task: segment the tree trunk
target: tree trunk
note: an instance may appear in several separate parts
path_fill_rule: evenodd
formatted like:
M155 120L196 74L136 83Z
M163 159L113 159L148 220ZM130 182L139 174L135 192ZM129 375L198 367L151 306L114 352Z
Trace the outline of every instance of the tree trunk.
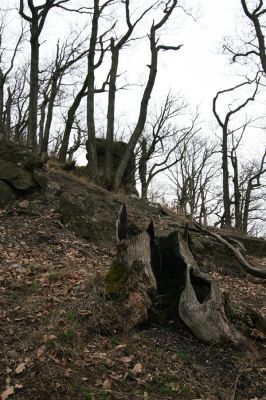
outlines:
M252 182L251 178L248 182L247 188L245 196L244 207L242 221L243 219L242 225L243 223L243 232L246 233L247 233L248 228L248 224L249 210L251 198L252 186Z
M42 146L44 135L44 128L46 113L46 108L49 100L47 95L45 93L44 95L44 99L40 107L40 115L39 132L39 145L41 149L42 147Z
M147 182L147 142L145 138L142 138L141 143L141 154L139 162L139 176L141 184L141 196L142 200L147 200L147 191L148 187Z
M55 75L52 79L51 91L50 96L48 100L48 107L46 121L45 125L43 138L40 151L43 154L48 154L48 148L50 132L53 117L54 105L55 100L58 90L58 78L59 78L56 73Z
M112 37L111 42L111 63L109 83L108 103L107 120L106 146L105 177L106 175L107 184L111 185L113 177L113 156L112 147L114 139L114 131L115 109L116 87L116 81L118 68L119 58L119 48L115 47L114 43L114 39Z
M138 120L135 128L131 136L127 146L126 150L122 159L117 169L115 176L114 187L117 191L121 183L122 178L127 166L127 164L134 149L143 131L146 122L148 106L150 98L155 82L157 73L158 55L158 50L156 46L155 32L152 26L150 34L151 60L149 76L142 98L140 108Z
M234 196L235 216L235 228L238 230L242 230L241 206L241 194L239 188L239 177L238 164L238 160L236 155L232 154L231 157L231 163L233 168L234 174L233 178L234 190Z
M82 87L76 96L71 106L68 111L65 126L62 142L59 153L59 162L62 163L66 162L68 148L69 146L69 141L72 128L75 119L75 115L78 108L82 99L84 96L87 88L88 76L87 76L84 82Z
M11 128L11 114L12 98L12 94L10 88L8 87L7 89L8 95L6 103L6 107L4 124L5 138L6 136L7 140L10 140L12 135Z
M38 104L38 98L39 84L38 80L39 66L39 44L37 30L38 32L38 20L37 23L37 27L34 19L31 28L31 41L30 39L31 47L31 52L30 75L30 84L29 107L28 132L27 142L29 146L31 146L35 151L37 148L37 126Z
M223 129L223 133L222 152L222 160L223 182L223 193L224 215L224 222L225 226L230 228L231 226L231 213L230 208L231 204L229 186L229 176L228 157L228 153L227 132L227 124Z
M91 36L90 41L90 45L88 55L88 70L87 83L88 87L87 100L87 122L88 138L86 146L87 150L87 155L89 170L89 176L94 182L98 182L99 178L96 145L96 135L94 113L94 100L95 64L95 50L97 41L98 31L98 25L100 14L99 4L99 0L94 0L94 10L92 22Z
M0 68L0 138L4 137L4 128L3 121L4 103L4 78L3 73L1 67Z

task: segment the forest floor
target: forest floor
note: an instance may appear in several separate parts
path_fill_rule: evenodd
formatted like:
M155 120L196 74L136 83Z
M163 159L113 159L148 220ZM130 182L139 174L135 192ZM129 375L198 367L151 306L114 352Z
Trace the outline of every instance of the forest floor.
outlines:
M117 330L113 321L118 310L106 296L104 289L104 277L115 255L114 241L92 242L79 238L62 224L58 212L56 192L60 183L59 173L56 181L50 180L49 187L44 193L32 194L26 200L22 199L0 213L0 399L35 400L146 399L262 400L266 398L266 338L256 330L242 326L251 339L251 348L242 352L228 346L209 346L199 342L184 325L177 325L172 321L159 325L152 324L140 330L136 330L127 334ZM229 293L231 300L237 304L241 301L266 313L266 298L265 281L251 277L242 278L214 273L219 285ZM131 206L131 211L143 219L149 219L148 213L144 214ZM266 266L266 259L252 257L249 261ZM177 223L172 217L172 224Z

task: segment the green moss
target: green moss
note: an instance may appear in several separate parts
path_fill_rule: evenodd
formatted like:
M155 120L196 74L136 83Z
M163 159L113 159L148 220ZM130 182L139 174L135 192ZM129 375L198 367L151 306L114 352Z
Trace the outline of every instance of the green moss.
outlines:
M83 400L93 400L93 393L89 390L87 390L83 392Z
M116 296L114 297L121 296L122 293L123 294L126 284L128 277L128 273L127 269L123 266L115 263L113 263L110 268L105 278L105 285L107 293L111 296Z
M67 330L63 332L58 335L58 338L60 342L65 344L69 344L73 345L77 340L77 336L76 332L72 329L67 329Z
M168 376L170 377L165 377L161 380L160 385L158 388L159 393L162 395L176 398L177 394L181 395L186 398L191 399L194 397L193 391L187 386L174 381L172 377Z
M182 385L181 390L181 394L186 397L190 399L192 399L194 396L193 392L188 386L184 385Z
M78 319L78 313L76 311L70 310L72 311L68 311L66 314L66 318L68 321L72 321L73 322L78 321L79 317Z
M162 395L167 396L171 396L175 394L175 392L171 386L169 385L161 385L163 386L159 387L159 393Z
M31 287L32 291L36 291L40 289L41 286L39 282L38 281L34 281L31 283Z
M105 400L109 398L110 398L110 394L106 391L102 390L99 392L99 400Z
M48 279L50 282L55 281L59 281L61 278L60 274L59 274L55 272L52 272L48 274Z
M184 362L185 363L189 361L189 357L187 353L181 351L177 353L178 356L180 360Z

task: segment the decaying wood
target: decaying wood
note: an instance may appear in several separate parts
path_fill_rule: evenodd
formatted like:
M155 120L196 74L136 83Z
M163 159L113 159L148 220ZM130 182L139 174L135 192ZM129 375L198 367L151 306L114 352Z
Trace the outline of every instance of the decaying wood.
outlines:
M128 270L128 287L133 288L140 285L145 286L145 290L156 289L156 281L152 270L151 263L150 238L149 234L147 232L143 232L133 237L131 240L120 242L118 246L118 257ZM135 264L142 265L142 273L141 271L142 278L141 282L136 273L136 269L140 274L139 267L137 269Z
M249 309L248 312L249 317L250 317L253 324L254 328L260 331L266 335L266 318L261 315L254 310L253 309Z
M148 232L143 232L131 238L127 239L127 218L125 205L123 205L120 210L116 226L118 243L117 248L117 264L126 269L127 282L126 283L127 298L125 306L126 315L125 330L129 329L148 320L148 311L152 303L150 298L150 294L157 289L155 277L152 270L151 261L150 236Z
M147 230L132 237L128 237L127 230L127 217L125 205L120 210L116 226L118 243L117 248L117 256L112 268L117 268L125 278L123 285L118 287L123 293L121 308L125 320L124 325L126 330L143 323L147 321L155 291L161 297L168 299L168 303L174 318L181 318L199 340L209 343L220 343L229 341L237 345L246 343L245 339L231 326L226 317L224 310L223 298L217 284L208 274L201 272L197 263L190 249L186 235L176 231L167 236L158 238L155 236L152 222Z
M208 274L201 272L189 248L187 241L179 234L179 244L180 254L187 266L185 288L182 293L180 298L178 310L181 318L197 338L205 342L212 343L220 343L226 341L230 341L237 345L245 342L244 338L229 324L224 311L222 296L217 284Z
M245 272L254 276L262 278L266 278L266 270L261 268L257 268L250 265L247 261L242 255L239 249L230 244L227 240L220 236L218 233L210 231L210 230L202 226L195 221L193 221L195 226L200 230L205 233L213 237L220 242L226 246L238 260L243 268Z

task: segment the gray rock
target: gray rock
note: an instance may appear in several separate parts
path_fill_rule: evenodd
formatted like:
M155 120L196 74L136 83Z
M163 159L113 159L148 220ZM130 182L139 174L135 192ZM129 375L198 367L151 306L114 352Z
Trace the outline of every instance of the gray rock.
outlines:
M18 204L20 208L24 209L28 209L29 207L30 202L28 200L24 200L18 203Z
M205 250L205 248L201 240L197 238L193 238L192 240L194 249L196 250L194 251L198 251L201 252Z
M33 174L33 178L34 180L41 189L42 187L42 189L47 187L48 181L47 177L44 172L43 172L39 169L34 169Z
M42 170L45 161L23 144L0 140L0 179L1 179L9 183L14 189L25 191L37 187L43 188L47 186L47 180L46 176Z
M1 180L0 181L0 207L4 207L15 200L15 195L11 187L5 182Z
M80 193L67 191L63 192L59 198L59 211L61 215L61 221L71 229L79 236L89 240L101 240L110 239L111 236L115 239L114 221L117 215L118 206L114 202L103 197L102 192L97 193L98 189L96 188L94 192L82 191ZM105 206L108 202L108 207Z
M70 229L72 229L80 236L84 238L91 239L95 233L96 225L92 218L93 206L87 200L87 205L84 198L80 197L76 197L70 193L66 192L60 196L59 201L59 211L62 217L62 222L68 225Z
M44 160L43 160L26 146L21 143L17 143L1 140L0 143L0 160L8 161L12 161L15 165L23 169L27 169L27 170L31 171L35 168L40 168L44 164Z
M27 190L36 186L36 184L33 180L30 172L22 168L17 166L12 162L0 159L0 179L7 181L9 183L15 188L19 190Z
M129 195L131 197L129 198L135 199L139 199L139 196L137 194L134 193Z

